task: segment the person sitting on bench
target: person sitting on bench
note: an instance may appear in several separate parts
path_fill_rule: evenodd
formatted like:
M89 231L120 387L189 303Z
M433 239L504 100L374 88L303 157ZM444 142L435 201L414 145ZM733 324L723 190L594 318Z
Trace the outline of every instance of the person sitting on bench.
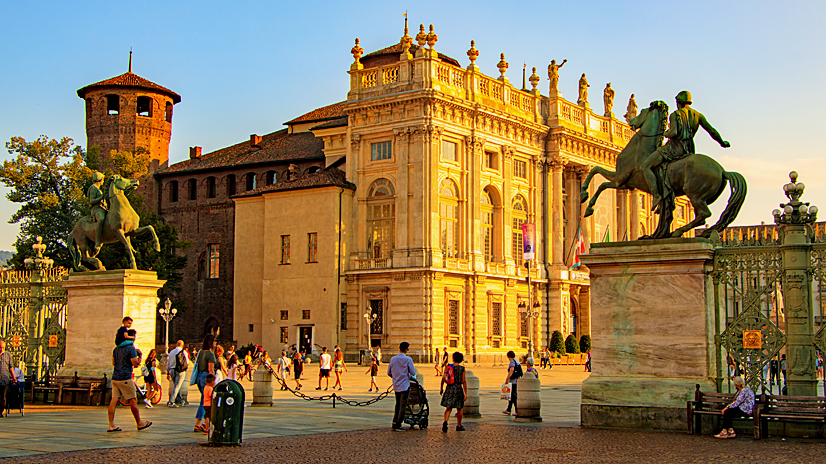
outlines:
M738 376L733 379L735 387L738 391L732 403L727 406L722 410L723 422L723 428L721 432L714 437L719 438L735 438L736 434L732 426L732 419L751 416L753 412L755 401L755 396L752 390L744 385L744 379Z

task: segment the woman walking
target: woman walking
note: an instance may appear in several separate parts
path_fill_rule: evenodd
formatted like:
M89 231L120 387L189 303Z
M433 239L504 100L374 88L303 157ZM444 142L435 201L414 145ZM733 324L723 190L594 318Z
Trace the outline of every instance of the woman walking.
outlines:
M282 391L287 389L287 385L288 377L290 372L290 368L292 361L287 355L286 351L282 351L281 356L278 361L278 365L279 373L280 378L278 379L281 384L281 389Z
M348 370L344 362L343 357L343 352L338 348L336 348L334 359L334 370L336 377L336 381L334 385L334 389L338 386L338 390L342 390L341 377L342 373Z
M300 351L296 351L293 358L293 369L296 386L297 392L302 386L300 382L303 369L304 360Z
M466 429L462 426L463 410L464 403L467 399L467 388L465 374L465 368L461 364L463 360L463 354L459 352L454 352L452 356L453 363L446 366L442 378L440 389L440 394L442 395L441 406L445 407L444 420L442 427L443 432L448 432L448 422L452 409L456 409L457 426L456 431L463 431Z
M204 403L204 389L207 383L206 378L209 374L215 375L217 360L214 352L215 344L215 338L213 334L208 334L203 338L202 348L198 354L196 362L197 366L197 385L201 395L201 400L198 408L196 412L196 420L194 428L194 432L207 432L202 425L205 416Z
M157 366L158 368L157 354L155 349L151 349L145 362L146 373L144 377L147 390L145 399L144 400L147 409L153 408L151 401L156 393L160 395L161 387L157 380Z

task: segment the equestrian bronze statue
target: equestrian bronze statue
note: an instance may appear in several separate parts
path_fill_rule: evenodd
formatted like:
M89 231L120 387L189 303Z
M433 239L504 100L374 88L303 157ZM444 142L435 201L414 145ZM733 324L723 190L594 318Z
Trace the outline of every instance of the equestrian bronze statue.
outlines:
M138 180L125 179L117 175L111 176L107 194L102 196L100 189L103 182L103 175L97 171L93 175L93 183L88 192L92 210L91 215L80 219L75 225L68 239L68 246L72 259L72 264L75 271L80 271L88 269L82 263L88 264L92 270L106 270L101 261L97 257L102 244L121 242L126 250L132 270L137 268L134 255L135 251L131 244L131 238L148 233L153 237L156 251L160 251L160 243L152 225L140 227L140 217L131 206L124 192L138 187Z
M640 239L679 237L687 231L705 224L711 213L708 206L720 196L728 182L731 192L728 203L717 223L703 231L701 236L708 237L714 231L720 232L733 222L744 203L747 191L746 181L740 173L724 171L720 164L708 156L694 152L694 136L701 126L725 149L730 146L708 122L702 114L691 108L691 94L684 90L677 95L678 110L670 116L671 126L667 127L669 119L667 104L662 101L654 101L637 116L629 120L631 127L637 131L616 158L616 172L597 166L592 169L582 184L581 191L581 202L588 201L588 187L594 175L599 174L609 180L600 185L588 204L584 216L588 217L594 212L593 208L601 192L607 188L624 189L638 189L655 197L653 209L659 212L659 221L656 231ZM687 195L693 207L695 218L687 224L670 232L676 197ZM664 137L668 137L668 143L662 144Z

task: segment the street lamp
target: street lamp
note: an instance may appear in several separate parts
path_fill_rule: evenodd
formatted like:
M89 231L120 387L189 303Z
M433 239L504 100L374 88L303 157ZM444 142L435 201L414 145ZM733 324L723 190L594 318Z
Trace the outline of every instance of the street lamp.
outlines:
M164 303L164 308L159 309L159 313L165 322L165 345L166 355L168 356L169 352L168 335L168 329L169 323L175 316L177 312L177 309L171 308L172 304L169 298L167 298Z
M540 308L541 306L539 302L534 302L529 308L528 303L523 301L518 304L518 310L529 322L529 357L533 359L534 351L533 339L534 337L534 319L537 319L540 315Z
M367 312L363 316L366 322L366 331L365 333L367 341L366 340L367 349L368 350L364 353L371 352L370 339L370 327L373 322L375 322L378 317L378 313L372 313L372 309L368 304L367 308ZM364 364L364 359L362 359L362 363Z

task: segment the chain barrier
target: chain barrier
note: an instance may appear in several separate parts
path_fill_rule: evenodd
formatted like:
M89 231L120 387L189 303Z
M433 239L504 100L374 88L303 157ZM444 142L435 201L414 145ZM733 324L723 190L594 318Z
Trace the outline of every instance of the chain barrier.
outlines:
M348 400L335 393L314 397L300 392L291 388L287 385L286 380L281 378L274 370L270 364L261 362L260 366L263 366L280 384L282 388L292 393L293 395L306 401L323 401L332 400L334 409L336 405L336 401L343 403L349 406L358 407L368 406L386 398L393 390L392 385L384 392L375 397L365 401Z

